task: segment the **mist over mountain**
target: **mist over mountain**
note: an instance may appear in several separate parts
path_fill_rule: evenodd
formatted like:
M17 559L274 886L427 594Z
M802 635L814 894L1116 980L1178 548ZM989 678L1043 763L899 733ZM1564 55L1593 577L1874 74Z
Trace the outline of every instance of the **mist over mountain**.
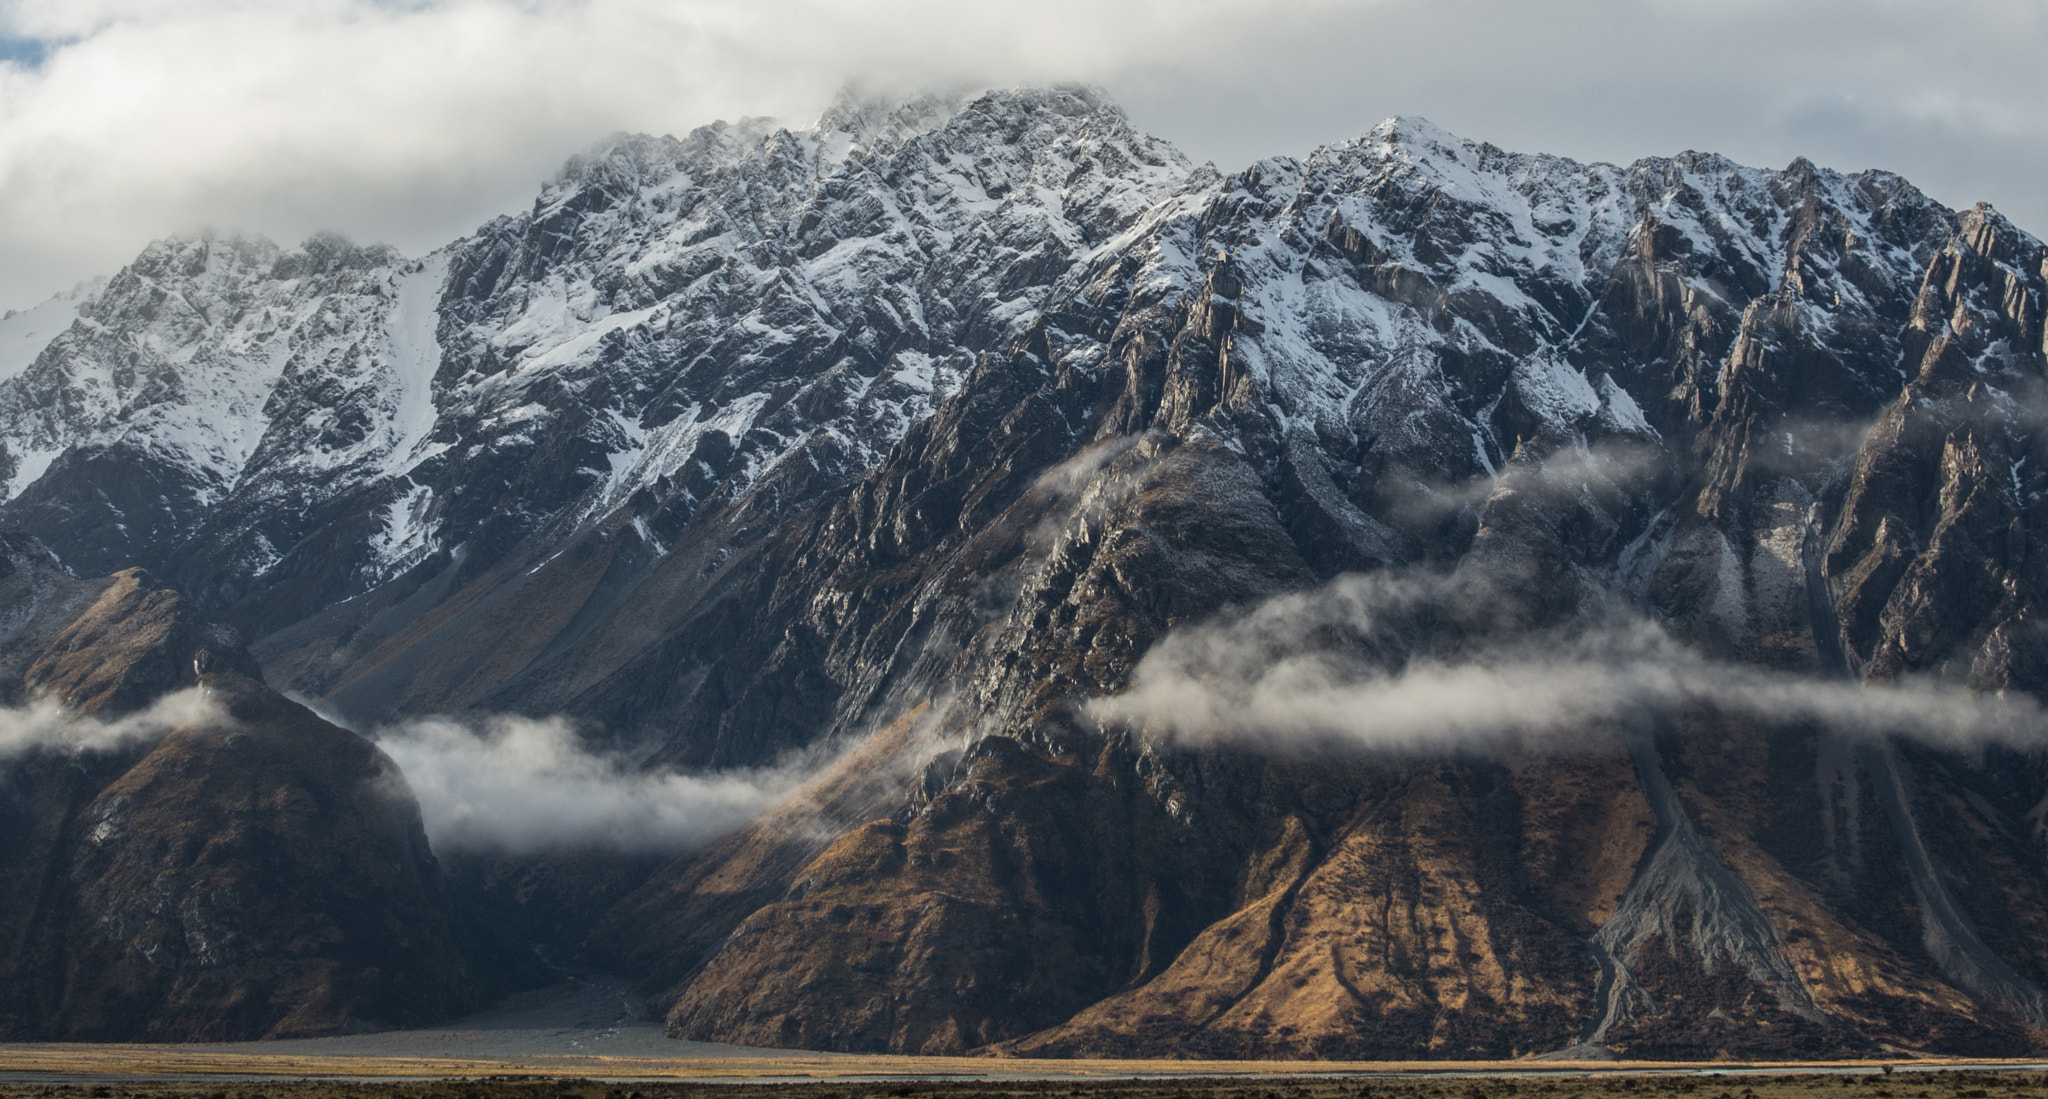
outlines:
M678 1037L758 1045L929 1053L1318 1057L1817 1057L1892 1050L2017 1055L2048 1044L2048 528L2039 442L2048 423L2048 248L1987 206L1952 211L1890 173L1753 169L1701 152L1619 166L1500 151L1412 118L1226 176L1141 132L1095 88L841 101L810 129L722 122L679 137L615 136L568 163L531 206L419 258L325 234L292 248L229 232L161 240L103 282L0 321L0 461L14 603L0 637L0 775L28 847L0 869L57 892L9 917L7 1035L100 1038L315 1033L434 1019L547 975L516 943L640 977ZM216 803L167 783L185 774L240 774L244 847L210 842ZM201 884L260 866L305 885L267 907ZM237 736L275 745L244 764L163 762L162 753L230 752Z

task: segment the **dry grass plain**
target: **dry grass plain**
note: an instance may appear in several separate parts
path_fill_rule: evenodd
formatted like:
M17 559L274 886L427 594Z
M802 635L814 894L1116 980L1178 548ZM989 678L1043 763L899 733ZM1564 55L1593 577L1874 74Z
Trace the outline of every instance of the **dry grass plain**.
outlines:
M1521 1062L1476 1063L1095 1061L825 1056L657 1061L639 1058L553 1057L488 1062L433 1058L313 1057L234 1054L160 1046L0 1045L0 1099L1188 1099L2048 1099L2048 1075L2039 1063L1913 1062L1888 1068L1873 1063L1817 1063L1808 1065Z

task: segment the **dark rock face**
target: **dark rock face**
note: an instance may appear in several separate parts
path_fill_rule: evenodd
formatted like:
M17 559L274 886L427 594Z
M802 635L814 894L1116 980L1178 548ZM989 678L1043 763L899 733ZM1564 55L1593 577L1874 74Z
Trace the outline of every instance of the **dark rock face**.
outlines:
M1592 716L1552 748L1397 752L1273 747L1241 729L1189 745L1144 722L1096 721L1080 702L1126 692L1164 639L1265 606L1317 608L1316 655L1391 674L1648 623L1713 661L1815 685L1925 681L2038 697L2048 676L2041 467L2048 250L1988 209L1948 211L1889 174L1751 170L1699 153L1617 167L1509 154L1411 121L1227 177L1192 169L1091 92L1051 90L883 108L844 105L806 133L723 125L675 139L624 138L573 164L527 216L499 221L417 265L331 244L275 256L254 294L324 293L330 352L285 368L241 465L166 502L153 562L252 633L270 674L365 716L467 707L576 714L661 767L750 766L821 744L847 750L801 797L739 834L657 869L486 868L480 876L546 901L548 933L647 978L685 1038L837 1049L1228 1056L1505 1056L1598 1046L1627 1056L1815 1056L1900 1047L1983 1054L2036 1049L2048 1033L2048 871L2038 733L1967 754L1716 701ZM43 478L108 455L5 438L10 455L56 454ZM0 510L36 523L60 487L33 480ZM79 358L55 344L22 378L58 377ZM604 911L567 884L603 877Z
M450 898L409 794L377 748L267 689L253 660L229 633L200 619L182 598L132 569L103 581L74 581L30 541L9 544L10 583L36 610L10 632L7 677L16 698L60 705L80 719L137 724L134 735L74 748L52 743L23 746L0 761L9 844L0 859L7 952L0 959L0 1033L13 1038L205 1040L320 1034L438 1020L538 977L536 964L488 934ZM153 705L176 710L151 723L138 713Z

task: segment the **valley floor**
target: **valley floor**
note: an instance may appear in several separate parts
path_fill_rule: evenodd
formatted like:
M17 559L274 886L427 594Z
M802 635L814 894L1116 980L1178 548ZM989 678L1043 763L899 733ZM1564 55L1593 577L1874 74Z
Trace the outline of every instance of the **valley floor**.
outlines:
M768 1099L1333 1099L1742 1099L2025 1099L2048 1091L2042 1065L1908 1065L1890 1073L1875 1065L1742 1065L1534 1069L1530 1066L1317 1066L1302 1076L1303 1065L1239 1065L1228 1075L1164 1075L1158 1062L1129 1067L1126 1075L1087 1078L1113 1069L1105 1063L1072 1062L1068 1077L1008 1077L1008 1062L985 1080L937 1080L894 1057L872 1066L884 1079L856 1079L871 1073L843 1073L836 1079L775 1078L756 1066L751 1082L609 1080L538 1075L418 1080L208 1078L200 1074L173 1079L43 1077L13 1071L21 1047L0 1047L0 1099L758 1099L766 1091ZM1219 1071L1217 1062L1182 1065L1200 1074ZM976 1062L953 1061L955 1071L967 1072Z
M0 1099L672 1099L739 1099L770 1086L773 1099L1043 1099L1605 1099L2018 1099L2048 1095L2048 1063L1922 1060L1888 1066L1867 1062L1756 1063L1472 1062L1321 1062L1052 1060L851 1055L671 1040L621 979L587 975L437 1028L298 1040L182 1045L51 1043L0 1044Z

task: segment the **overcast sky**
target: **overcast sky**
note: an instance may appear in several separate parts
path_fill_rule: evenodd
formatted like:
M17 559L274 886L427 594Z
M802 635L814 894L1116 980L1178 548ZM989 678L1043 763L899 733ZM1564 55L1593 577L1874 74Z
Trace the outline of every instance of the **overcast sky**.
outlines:
M1388 114L1420 114L1459 134L1513 149L1616 161L1702 148L1772 167L1801 154L1832 168L1898 170L1951 206L1989 200L2033 232L2048 234L2048 0L1028 0L0 0L0 309L24 306L90 275L111 273L153 237L201 225L258 229L288 242L325 227L422 253L495 214L521 208L564 157L619 129L678 133L716 118L761 113L805 122L850 78L899 87L1088 80L1109 88L1139 125L1226 169L1360 133Z

